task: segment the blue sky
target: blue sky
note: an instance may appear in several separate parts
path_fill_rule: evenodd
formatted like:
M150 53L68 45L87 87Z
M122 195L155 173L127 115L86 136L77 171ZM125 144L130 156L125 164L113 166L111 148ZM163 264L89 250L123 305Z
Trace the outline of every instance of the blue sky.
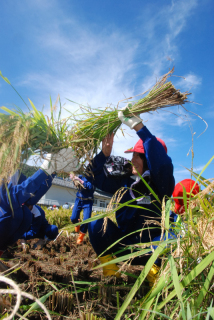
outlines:
M1 3L0 36L0 70L11 82L24 99L30 98L39 110L43 109L45 114L50 114L49 97L55 100L59 94L66 109L74 111L77 106L68 102L67 98L82 104L87 104L95 108L99 107L104 108L109 104L116 105L121 99L139 94L151 87L159 77L175 66L173 81L174 85L183 91L193 92L189 99L195 102L184 106L191 112L177 107L165 109L158 113L141 115L145 124L152 133L166 141L169 154L173 162L176 182L190 176L184 167L191 168L192 158L190 150L192 145L192 135L193 133L194 169L198 174L214 154L213 140L214 136L213 122L214 118L213 36L214 24L213 18L214 4L213 0L179 0L175 1L139 0L79 0L26 0L18 1L8 0ZM14 103L25 110L25 106L10 86L0 80L0 105L12 108ZM130 134L125 139L119 132L115 140L114 155L123 155L123 151L135 144L138 139L134 132L126 131ZM203 174L205 178L214 178L214 163L211 163ZM208 123L208 129L201 135L206 127L205 123L193 113L203 118ZM66 116L65 110L62 116Z

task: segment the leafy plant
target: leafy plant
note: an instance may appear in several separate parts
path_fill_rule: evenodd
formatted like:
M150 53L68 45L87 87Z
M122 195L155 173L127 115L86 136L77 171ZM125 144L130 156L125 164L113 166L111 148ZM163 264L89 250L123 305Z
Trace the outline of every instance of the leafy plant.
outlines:
M130 304L137 291L145 279L147 274L158 256L162 259L162 266L157 280L155 284L144 298L138 301L138 304L135 305L135 309L140 319L170 319L199 319L212 317L214 320L214 315L212 285L212 281L214 274L214 248L213 235L214 207L213 208L214 188L214 181L207 181L202 177L192 172L193 176L197 177L196 182L202 183L205 187L199 194L189 200L189 204L186 208L186 212L179 219L173 229L173 233L177 234L177 239L173 240L167 239L159 242L158 247L148 261L117 314L115 319L120 319ZM115 259L113 263L121 262L134 257L137 253L132 253L126 256ZM166 214L165 225L165 232L169 232L169 214ZM183 201L187 203L186 195L184 192ZM213 156L205 167L206 167L214 160ZM140 254L145 254L146 249L142 249Z

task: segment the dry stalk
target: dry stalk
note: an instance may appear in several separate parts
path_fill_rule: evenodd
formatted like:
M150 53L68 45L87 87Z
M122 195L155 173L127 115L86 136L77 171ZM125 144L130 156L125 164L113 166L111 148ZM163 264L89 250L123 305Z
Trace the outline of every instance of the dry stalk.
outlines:
M21 303L21 298L22 296L28 298L28 299L36 301L36 302L44 311L45 312L48 319L51 320L50 314L49 313L47 309L44 305L44 304L40 302L41 301L30 294L29 294L25 292L21 291L17 284L12 280L4 276L0 276L0 281L5 283L13 288L14 289L0 289L0 294L14 294L17 296L16 303L13 309L11 314L6 318L4 319L10 320L14 318L17 313ZM27 319L22 316L21 317L20 319Z
M107 226L108 218L112 219L111 218L113 215L114 217L115 211L116 211L119 204L122 198L127 191L127 189L123 187L116 191L116 192L111 199L109 204L108 204L106 212L111 212L112 210L112 215L109 216L104 218L103 227L103 234L105 234Z
M164 235L165 227L165 196L162 201L162 209L161 224L161 234L160 241L162 241Z

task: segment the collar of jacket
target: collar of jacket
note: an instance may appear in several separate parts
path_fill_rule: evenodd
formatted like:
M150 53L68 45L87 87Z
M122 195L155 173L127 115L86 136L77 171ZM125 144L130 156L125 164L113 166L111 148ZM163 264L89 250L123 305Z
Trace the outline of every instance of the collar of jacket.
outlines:
M133 191L133 187L137 186L140 182L142 182L141 178L138 176L136 180L137 181L134 181L130 187L129 192L133 200L134 199L136 198ZM146 179L150 180L150 171L148 170L144 172L142 176L142 178L145 178L143 179L148 178ZM143 195L143 197L137 200L138 201L142 200L144 197Z

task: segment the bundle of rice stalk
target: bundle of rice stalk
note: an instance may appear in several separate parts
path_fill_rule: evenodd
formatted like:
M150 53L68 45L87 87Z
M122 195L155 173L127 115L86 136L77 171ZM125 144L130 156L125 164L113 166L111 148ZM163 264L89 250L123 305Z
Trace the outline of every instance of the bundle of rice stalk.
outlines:
M96 153L101 141L109 133L115 133L121 127L121 122L118 118L118 104L116 108L109 107L103 110L99 109L92 109L89 107L81 107L83 113L77 117L73 115L76 122L75 128L72 128L73 133L72 140L73 145L78 145L78 149L81 150L81 146L93 154ZM170 81L167 81L174 71L174 67L157 82L150 90L142 94L144 96L133 104L133 97L121 101L119 102L132 99L132 104L129 104L129 108L124 113L125 116L138 115L144 113L153 111L171 106L182 105L188 102L187 96L191 93L181 93L180 90L176 89Z
M68 134L70 130L70 126L68 123L69 118L60 121L61 108L60 104L60 111L58 117L58 121L54 121L52 102L51 100L51 120L41 112L37 110L31 101L29 99L32 109L29 113L25 113L17 106L15 110L11 110L5 107L0 108L6 113L0 113L0 183L7 181L12 174L14 174L17 169L21 169L23 163L28 159L30 155L38 155L43 158L45 153L54 153L65 147L71 146L71 140Z
M100 143L107 134L118 130L122 123L118 118L118 108L107 108L103 110L87 108L83 108L83 113L78 115L78 119L73 113L70 117L61 120L61 103L57 121L54 119L52 101L50 101L51 111L51 115L50 119L41 112L37 110L31 100L29 100L32 108L28 113L24 113L19 107L12 111L8 108L0 107L6 113L0 113L0 185L3 180L8 179L17 169L21 169L23 162L27 160L31 154L38 154L43 158L45 152L55 153L63 148L71 146L75 149L77 156L82 164L91 159L99 147ZM172 69L158 81L150 91L142 98L134 103L135 104L123 113L127 116L134 114L139 114L156 110L162 108L178 105L182 105L188 101L187 98L188 93L182 93L173 86L171 82L167 80L174 70ZM0 71L0 75L17 93L21 97L6 77L5 78ZM73 126L69 122L71 119L77 123Z
M56 153L61 149L71 147L73 147L73 138L74 136L70 120L72 120L71 116L63 119L61 119L61 103L59 97L60 109L58 115L55 121L54 115L54 111L56 111L56 102L54 106L52 106L52 102L50 98L51 117L45 116L42 112L38 111L30 99L29 100L31 106L31 110L7 78L2 75L0 70L0 75L16 92L29 110L29 112L25 113L17 106L13 111L5 107L0 107L5 112L0 114L0 186L3 182L7 182L17 169L21 170L24 163L28 160L31 155L39 155L38 162L43 158L46 153ZM94 148L92 145L89 146L85 140L82 147L82 140L75 139L75 147L78 157L83 165L88 157L88 151Z

